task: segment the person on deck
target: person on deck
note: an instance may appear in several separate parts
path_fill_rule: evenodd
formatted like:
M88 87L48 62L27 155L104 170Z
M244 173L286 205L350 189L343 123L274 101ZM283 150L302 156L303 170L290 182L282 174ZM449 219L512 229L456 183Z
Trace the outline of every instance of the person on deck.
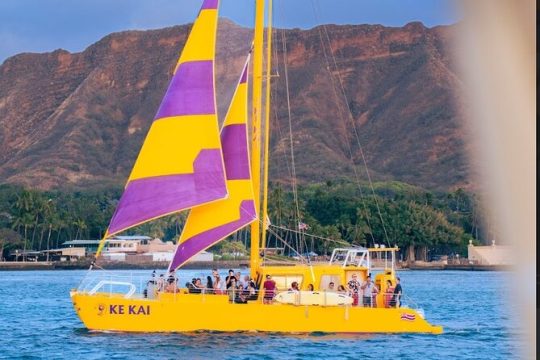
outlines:
M336 290L335 291L335 286L334 282L330 282L327 289L327 292L335 292Z
M164 274L160 274L160 275L157 281L157 291L159 292L163 292L165 288L166 284L165 277L164 279Z
M351 279L348 283L347 285L349 292L353 299L353 301L352 305L354 306L358 306L360 284L357 279L357 274L353 274Z
M249 275L245 275L244 278L243 285L244 289L246 289L247 290L249 286L250 281L252 281L252 279L250 279Z
M167 280L167 284L165 288L165 292L170 293L175 293L179 292L179 290L177 284L177 279L176 279L173 277L169 277Z
M393 294L394 288L392 284L391 280L387 280L386 285L386 290L384 296L384 304L386 308L390 307L390 304L393 297Z
M218 273L215 277L214 284L214 293L217 294L224 294L225 290L226 290L224 281L221 278L219 274Z
M378 292L378 290L374 283L373 283L371 279L371 275L368 275L365 282L362 284L361 288L363 291L363 297L364 307L371 307L373 303L372 299Z
M207 281L205 291L205 293L212 294L214 293L214 288L213 281L211 276L207 276Z
M257 293L256 286L254 281L250 280L248 284L247 293L248 291L247 300L256 300L257 298Z
M291 284L291 288L288 289L288 291L299 291L298 283L295 281L294 280Z
M243 287L244 287L244 283L241 275L241 272L237 272L235 275L236 280L236 284L237 286L240 285Z
M312 291L310 292L314 291L314 286L312 284L308 284L307 291Z
M393 297L391 301L390 302L390 306L393 307L400 307L400 301L402 293L402 288L400 282L400 278L398 277L396 277L396 285L393 291Z
M236 286L234 298L234 303L244 304L247 303L247 295L246 297L243 293L243 289L241 284L236 285Z
M271 304L274 297L276 288L276 284L274 280L272 280L270 275L268 274L264 283L263 284L264 294L263 303L266 304Z
M226 285L226 289L229 290L233 285L233 281L235 286L236 281L236 276L235 278L234 270L230 269L228 272L229 275L225 278Z
M203 291L205 288L206 287L202 284L202 280L199 278L197 278L195 282L195 284L194 284L197 289L200 289L199 293Z

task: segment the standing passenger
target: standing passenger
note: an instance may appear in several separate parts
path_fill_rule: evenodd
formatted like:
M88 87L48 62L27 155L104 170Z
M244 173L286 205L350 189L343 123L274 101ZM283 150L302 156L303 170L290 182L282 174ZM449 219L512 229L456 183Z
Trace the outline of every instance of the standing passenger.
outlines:
M213 289L214 289L213 281L211 276L207 276L207 280L205 292L210 294L214 293Z
M219 274L217 274L215 278L214 285L215 294L224 294L225 289L226 290L224 281L221 278Z
M393 292L393 297L390 303L390 306L395 307L400 307L400 301L402 293L402 288L400 282L400 278L398 277L396 277L396 286Z
M235 271L231 269L227 272L230 274L225 278L226 285L226 289L229 290L233 284L233 281L236 282L236 278L234 272Z
M374 294L378 294L378 290L377 288L371 280L371 275L368 275L366 280L361 287L364 293L363 292L363 297L364 307L369 306L367 307L371 307L373 303L372 299L373 299Z
M353 274L351 279L348 283L347 285L350 293L353 299L353 306L358 306L360 284L357 279L357 275Z
M386 308L390 307L390 305L393 295L394 288L392 285L392 284L391 280L387 280L386 286L387 284L386 290L384 296L384 304Z
M263 284L264 294L263 303L266 304L271 304L272 300L273 300L276 287L275 281L270 278L272 277L268 274L267 273L265 282Z
M160 275L157 281L157 288L158 292L163 292L165 287L166 282L165 281L164 274L160 274Z

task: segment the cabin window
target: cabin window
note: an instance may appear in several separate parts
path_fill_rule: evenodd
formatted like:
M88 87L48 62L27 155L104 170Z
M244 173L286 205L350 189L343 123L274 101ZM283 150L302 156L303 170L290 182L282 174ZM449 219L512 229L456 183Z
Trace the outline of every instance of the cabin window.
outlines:
M322 275L320 280L319 289L320 291L329 290L329 286L330 282L334 282L334 290L338 290L337 289L341 284L340 280L340 276L336 274L331 274L333 275Z
M291 286L292 282L296 281L299 285L301 288L302 284L303 276L301 275L272 275L272 279L275 281L277 289L280 291L284 291L289 289Z

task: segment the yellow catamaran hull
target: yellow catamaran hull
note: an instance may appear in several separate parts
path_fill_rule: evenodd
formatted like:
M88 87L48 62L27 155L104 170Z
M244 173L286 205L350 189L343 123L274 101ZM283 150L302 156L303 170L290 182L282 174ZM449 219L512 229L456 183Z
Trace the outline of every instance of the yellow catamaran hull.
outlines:
M277 304L264 304L260 302L252 302L245 304L230 303L227 295L184 294L160 293L158 299L126 299L119 295L100 293L90 295L73 291L71 297L77 314L89 330L131 332L154 332L233 331L249 331L303 333L321 332L328 333L427 333L438 334L442 333L442 327L430 325L414 310L406 308L370 308L347 306L312 306Z

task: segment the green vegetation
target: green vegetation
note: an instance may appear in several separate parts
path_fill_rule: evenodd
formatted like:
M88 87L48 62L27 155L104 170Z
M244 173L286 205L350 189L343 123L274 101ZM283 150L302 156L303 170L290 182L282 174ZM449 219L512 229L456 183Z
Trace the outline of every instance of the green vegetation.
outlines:
M374 183L373 187L356 185L346 181L335 183L329 181L323 184L310 184L298 188L298 210L292 193L279 184L271 184L269 199L269 216L273 226L269 232L268 247L295 248L301 252L313 251L320 254L329 254L333 248L347 244L367 246L382 244L388 246L399 245L402 258L426 260L430 255L456 253L465 255L467 242L472 239L477 243L485 242L485 233L479 223L479 207L475 196L460 189L449 193L434 193L404 183L392 182ZM65 241L76 239L97 239L102 237L121 194L121 188L110 187L85 191L40 191L27 189L13 185L0 185L0 253L4 256L15 249L26 250L39 250L57 248ZM180 233L187 214L183 213L162 218L129 230L126 234L142 234L174 241ZM210 250L221 252L224 256L237 257L247 254L249 231L245 229ZM285 227L296 230L300 221L310 226L305 234L291 233L276 227ZM307 233L315 235L322 238L311 238Z

